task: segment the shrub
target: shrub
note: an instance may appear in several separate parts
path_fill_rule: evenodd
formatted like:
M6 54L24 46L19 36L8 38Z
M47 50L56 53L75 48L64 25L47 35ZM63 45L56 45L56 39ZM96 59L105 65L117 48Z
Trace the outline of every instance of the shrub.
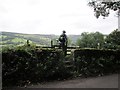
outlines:
M21 86L25 85L27 83L35 83L40 82L44 80L48 80L63 79L68 77L69 76L69 72L67 72L67 70L63 62L63 55L62 51L57 50L53 49L24 49L19 48L10 50L3 52L2 53L2 69L3 83L3 87L14 86L14 85Z
M75 60L76 70L79 74L81 74L85 76L93 76L106 74L115 72L119 72L118 71L120 68L119 66L120 62L120 51L112 50L105 50L89 49L83 49L79 50L75 50L74 55Z

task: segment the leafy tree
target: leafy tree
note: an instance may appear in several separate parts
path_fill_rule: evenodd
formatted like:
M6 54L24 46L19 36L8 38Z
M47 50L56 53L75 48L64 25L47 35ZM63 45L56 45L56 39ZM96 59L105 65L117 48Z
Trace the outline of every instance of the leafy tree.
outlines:
M90 37L88 32L83 32L81 35L81 39L80 37L77 41L77 45L78 45L83 48L86 47L90 47L89 43L90 45Z
M110 14L110 10L117 11L119 11L118 14L120 13L120 1L118 0L110 0L105 2L105 0L92 0L87 4L90 6L94 8L95 15L98 19L100 15L101 16L106 17Z
M80 37L77 41L77 45L78 45L83 48L102 48L104 43L104 35L98 32L92 33L85 32L81 34L81 39Z
M120 31L117 29L115 30L108 35L106 39L106 44L108 48L118 48L120 45Z

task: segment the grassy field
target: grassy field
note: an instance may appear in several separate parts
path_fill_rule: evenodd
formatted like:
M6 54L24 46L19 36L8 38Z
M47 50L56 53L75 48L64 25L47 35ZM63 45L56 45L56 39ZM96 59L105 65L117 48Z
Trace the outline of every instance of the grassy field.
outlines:
M50 35L40 34L25 34L19 33L5 32L0 32L0 45L4 46L9 45L17 45L26 44L27 40L29 40L29 42L37 45L47 46L51 46L51 40L55 40L58 39L59 35L55 35L51 34ZM76 44L77 39L81 36L79 35L68 35L69 42L69 46L70 45Z

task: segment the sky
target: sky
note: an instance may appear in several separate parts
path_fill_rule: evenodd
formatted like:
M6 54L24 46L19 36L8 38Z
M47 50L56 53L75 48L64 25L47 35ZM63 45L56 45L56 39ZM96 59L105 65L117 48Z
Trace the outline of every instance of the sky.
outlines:
M74 34L78 35L82 33L83 32L94 32L98 31L104 34L108 34L114 30L118 28L118 19L115 15L115 12L111 12L108 18L103 19L103 17L100 17L98 20L94 15L94 13L92 8L88 6L88 1L90 0L0 0L0 31L14 32L32 34L53 34L60 35L64 29L66 32L66 34Z

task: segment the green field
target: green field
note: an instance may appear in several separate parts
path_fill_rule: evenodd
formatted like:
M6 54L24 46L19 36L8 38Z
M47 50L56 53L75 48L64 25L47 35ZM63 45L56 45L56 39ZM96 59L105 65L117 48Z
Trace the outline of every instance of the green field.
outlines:
M50 35L40 34L25 34L19 33L5 32L0 32L0 36L1 42L0 40L0 45L4 46L8 45L6 46L11 45L21 45L26 44L26 43L28 39L31 44L35 44L41 46L51 46L51 40L54 40L58 38L60 36L51 34ZM70 43L68 43L72 45L73 42L75 44L80 35L68 35L68 36Z

